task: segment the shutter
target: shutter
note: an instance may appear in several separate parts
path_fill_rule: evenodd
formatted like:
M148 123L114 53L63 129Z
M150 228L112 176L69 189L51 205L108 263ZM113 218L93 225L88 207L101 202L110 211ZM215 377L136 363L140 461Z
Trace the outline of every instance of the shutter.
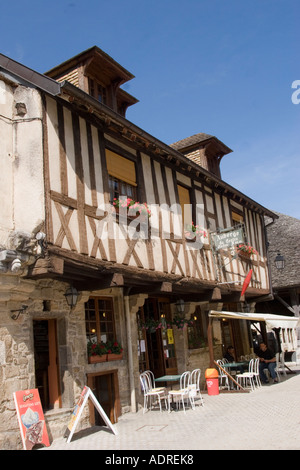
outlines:
M190 198L190 194L189 189L186 188L180 185L178 185L179 202L180 202L181 207L182 211L182 215L184 223L184 226L193 224L192 223L192 210ZM185 207L185 205L190 205L189 207Z
M136 179L135 163L134 162L115 153L107 149L106 150L106 157L107 167L109 175L127 183L133 186L137 186Z

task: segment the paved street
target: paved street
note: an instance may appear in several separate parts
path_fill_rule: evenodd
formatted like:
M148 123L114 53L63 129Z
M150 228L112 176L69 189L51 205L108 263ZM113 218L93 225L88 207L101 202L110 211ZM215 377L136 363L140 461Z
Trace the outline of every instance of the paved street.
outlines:
M65 438L56 439L50 447L42 450L108 450L113 451L124 450L182 450L211 449L268 450L300 450L300 371L298 367L296 375L290 374L279 383L266 385L250 393L223 393L217 396L209 396L204 393L204 407L197 407L196 411L188 410L185 415L182 410L169 413L164 410L161 414L157 409L143 414L142 410L135 414L128 413L123 415L115 426L118 431L118 436L113 435L107 428L98 427L74 434L72 441L68 445Z

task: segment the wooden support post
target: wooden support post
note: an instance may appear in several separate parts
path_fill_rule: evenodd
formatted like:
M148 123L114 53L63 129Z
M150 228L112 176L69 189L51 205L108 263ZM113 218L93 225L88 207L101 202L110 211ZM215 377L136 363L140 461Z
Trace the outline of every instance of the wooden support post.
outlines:
M208 319L207 333L209 352L210 361L210 365L211 369L213 367L215 362L214 359L213 343L212 330L212 319L210 316Z
M124 303L126 320L127 332L128 357L129 380L130 384L131 407L131 412L136 412L136 398L135 391L134 374L133 363L132 342L131 321L129 301L129 296L125 294L124 299Z

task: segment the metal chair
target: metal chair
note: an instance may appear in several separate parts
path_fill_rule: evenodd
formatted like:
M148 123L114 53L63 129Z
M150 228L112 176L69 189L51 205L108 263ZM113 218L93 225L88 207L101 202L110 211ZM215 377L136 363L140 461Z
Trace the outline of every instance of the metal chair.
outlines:
M277 376L279 381L281 381L280 374L281 372L286 378L286 372L284 362L284 353L276 353L276 370Z
M149 377L149 379L151 387L152 392L155 392L166 391L166 388L164 387L155 387L155 380L153 372L149 370L144 371L144 374L147 374Z
M254 361L253 373L257 387L260 387L262 385L261 382L259 372L259 358L255 358Z
M177 398L177 407L179 407L180 403L182 403L183 409L185 414L185 409L184 400L186 399L190 402L192 409L195 409L194 401L193 397L190 392L191 376L191 372L187 371L181 375L180 380L180 386L179 390L170 390L168 393L168 410L170 413L171 409L171 399L173 402L173 399Z
M245 388L248 384L249 382L252 391L256 390L255 389L254 380L253 381L254 375L253 371L254 367L254 359L251 359L249 363L249 365L248 372L246 372L242 374L237 374L236 378L238 383L244 387Z
M224 386L228 388L228 390L230 390L230 386L229 382L228 377L219 366L219 383L220 387L222 387ZM224 362L221 360L216 360L217 364L222 367L224 366ZM223 382L225 382L224 384L223 386Z
M195 398L199 397L201 405L204 406L204 404L202 396L200 389L200 385L201 371L200 369L194 369L191 373L191 378L189 387L190 391L190 395L193 399L193 400L195 404Z
M163 398L165 401L165 405L167 410L167 403L165 394L165 390L166 389L162 388L156 390L152 388L151 380L150 377L149 373L145 372L141 374L140 375L140 381L143 393L144 393L144 405L143 412L144 414L147 410L149 405L150 405L150 411L152 408L152 399L154 396L157 400L159 404L160 410L161 413L162 411L161 400Z

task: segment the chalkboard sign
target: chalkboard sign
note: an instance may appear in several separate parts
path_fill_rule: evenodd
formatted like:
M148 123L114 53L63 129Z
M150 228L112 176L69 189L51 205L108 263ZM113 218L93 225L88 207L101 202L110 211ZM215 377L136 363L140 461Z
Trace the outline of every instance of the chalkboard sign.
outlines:
M219 233L215 233L211 234L215 249L216 250L231 248L232 247L239 244L244 243L244 231L242 227L239 227L239 228L227 230L228 231L223 231Z

